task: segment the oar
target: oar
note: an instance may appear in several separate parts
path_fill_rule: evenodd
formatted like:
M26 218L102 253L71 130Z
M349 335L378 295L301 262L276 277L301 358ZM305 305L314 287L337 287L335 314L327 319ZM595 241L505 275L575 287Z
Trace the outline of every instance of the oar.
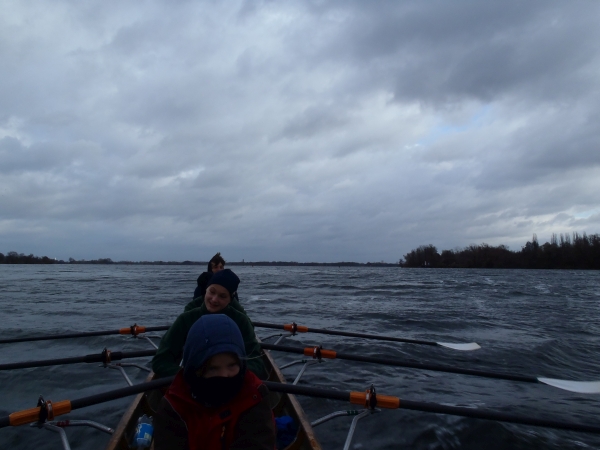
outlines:
M167 378L163 378L143 383L74 400L67 400L56 402L45 401L46 406L49 402L51 407L47 407L45 412L48 420L52 420L57 416L69 413L74 410L106 402L136 394L146 391L169 386L175 377L172 376ZM38 421L42 412L41 407L37 407L15 412L7 416L0 418L0 428L11 426L17 426Z
M338 353L332 350L323 349L319 347L309 347L303 348L260 343L261 347L266 350L273 350L300 354L317 358L340 359L425 370L460 374L513 381L545 384L565 390L578 393L593 394L600 393L600 381L582 382L503 373L472 369L468 369L436 364L415 362L395 359ZM106 364L115 360L151 356L155 354L157 350L147 350L131 352L112 352L106 349L100 354L92 354L79 357L0 364L0 370L9 370L67 364L100 362Z
M350 332L313 328L309 328L305 326L297 325L295 323L282 325L260 322L253 322L254 326L275 329L281 329L292 332L310 332L333 335L371 339L386 341L419 344L423 345L438 346L464 351L476 350L482 348L476 343L449 343L393 337L389 336ZM50 335L29 337L0 339L0 344L2 344L72 338L100 336L120 334L137 336L137 335L145 332L162 331L168 330L171 325L148 327L133 325L134 326L111 330Z
M365 392L351 391L342 391L272 382L263 382L271 391L345 401L369 408L403 409L452 415L551 428L600 434L600 427L558 420L544 419L499 412L483 409L450 406L434 403L407 400L391 396L377 394L373 388ZM57 416L65 414L77 409L102 403L147 391L168 386L175 377L168 377L83 398L56 402L46 401L44 408L38 407L16 412L4 417L0 417L0 428L11 426L17 426L38 421L42 418L52 420Z
M300 332L311 332L323 334L372 339L386 341L408 343L435 346L439 346L462 351L469 351L481 348L476 342L468 343L449 343L420 340L387 336L362 333L339 331L335 330L321 329L297 325L295 323L282 325L262 322L253 322L254 326L273 329L282 329L293 333Z
M348 354L338 353L336 351L323 349L319 347L308 347L304 348L261 343L262 349L280 351L300 354L314 358L341 359L353 361L363 362L433 371L452 373L513 381L535 383L541 383L576 393L595 394L600 393L600 381L581 382L577 381L563 380L530 376L509 374L504 373L462 368L437 364L413 362L404 360Z
M531 417L493 411L491 410L451 406L435 403L406 400L397 397L377 394L374 390L367 390L366 392L342 391L271 382L265 381L264 384L272 391L293 394L347 401L370 408L403 409L452 415L504 422L576 431L588 432L598 434L600 433L600 426L587 425L557 420L542 419Z
M133 358L152 356L156 353L156 349L127 352L111 352L110 350L104 349L102 353L98 354L91 354L79 357L75 357L56 359L20 362L14 363L0 364L0 370L7 370L28 368L81 363L93 363L98 362L107 364L113 361L124 359Z
M137 335L145 332L162 331L169 329L170 325L150 327L139 326L135 324L131 326L114 330L110 330L87 332L82 332L65 334L49 335L33 337L12 338L6 339L0 339L0 344L48 340L85 337L112 335L116 334L137 336Z

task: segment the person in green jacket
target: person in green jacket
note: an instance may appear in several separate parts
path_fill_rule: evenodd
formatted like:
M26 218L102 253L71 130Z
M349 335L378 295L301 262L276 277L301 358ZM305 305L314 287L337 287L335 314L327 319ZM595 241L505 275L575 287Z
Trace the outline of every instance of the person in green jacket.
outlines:
M239 284L239 279L230 269L225 269L212 276L202 306L189 310L178 317L162 338L157 352L152 361L152 368L159 378L176 374L180 368L180 363L183 353L183 349L189 330L196 321L204 315L217 313L226 315L236 323L240 330L244 339L248 368L262 379L266 379L268 375L261 356L261 348L257 340L252 323L246 314L236 309L232 304L232 297Z
M204 304L204 300L207 296L211 299L213 295L218 295L214 290L221 286L217 282L215 287L211 287L211 285L216 284L211 280L218 272L227 271L237 277L230 269L223 269L223 264L219 264L216 271L206 282L208 284L204 290L204 294L200 296L196 297L183 308L183 312L190 311L195 308L199 308ZM237 286L235 286L235 290L228 295L231 297L230 305L235 309L244 314L248 315L240 303L237 293ZM219 257L225 262L218 252L213 258ZM217 281L223 278L223 274L217 277ZM237 280L239 286L239 277Z

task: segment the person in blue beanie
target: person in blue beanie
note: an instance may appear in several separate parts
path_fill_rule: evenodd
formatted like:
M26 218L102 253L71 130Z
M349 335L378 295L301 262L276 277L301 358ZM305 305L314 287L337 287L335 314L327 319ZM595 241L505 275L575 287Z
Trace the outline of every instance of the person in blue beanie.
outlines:
M276 428L273 414L269 405L267 388L246 366L245 346L240 330L230 318L221 314L212 314L199 318L190 329L183 352L183 365L162 400L154 418L154 450L185 449L274 450L276 443Z

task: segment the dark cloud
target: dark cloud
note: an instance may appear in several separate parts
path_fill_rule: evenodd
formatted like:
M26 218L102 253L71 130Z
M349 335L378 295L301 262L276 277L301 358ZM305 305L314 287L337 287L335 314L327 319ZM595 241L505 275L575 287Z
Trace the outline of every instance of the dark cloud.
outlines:
M395 260L419 244L432 243L443 249L481 242L519 247L536 232L543 241L553 232L599 232L600 145L598 87L600 30L595 23L599 7L596 3L524 2L255 2L149 2L143 4L56 2L51 9L43 2L11 5L0 22L0 247L61 257L135 259L200 259L220 249L229 259L344 260Z
M436 1L432 2L400 2L355 3L351 9L344 3L337 3L340 13L349 17L334 40L321 47L328 56L350 60L364 71L359 75L366 78L365 86L379 85L392 90L399 101L414 101L437 104L448 102L460 102L470 97L486 102L507 95L523 95L545 100L579 96L595 85L594 72L599 63L595 43L600 37L600 32L594 24L600 6L579 2L580 8L566 8L559 2L523 2L513 1L498 3L470 1L453 2Z

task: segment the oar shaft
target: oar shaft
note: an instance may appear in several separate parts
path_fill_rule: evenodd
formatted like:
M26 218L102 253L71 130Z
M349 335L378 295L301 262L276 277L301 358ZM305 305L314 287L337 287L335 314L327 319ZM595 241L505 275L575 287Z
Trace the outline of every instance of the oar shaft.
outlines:
M131 334L128 332L123 332L131 327L121 328L122 329L73 333L54 335L37 336L17 338L0 339L0 344L16 343L38 341L73 338L88 337L111 335L118 334ZM170 325L165 326L143 327L138 327L145 329L139 333L143 332L164 331L169 329Z
M301 395L322 398L344 401L350 402L350 391L339 391L331 389L311 387L267 381L262 382L268 387L270 391L279 392L297 395Z
M386 341L417 344L435 346L439 345L436 342L421 340L402 338L387 336L377 335L362 333L340 331L307 327L298 327L300 332L312 332L321 334L372 339ZM290 326L261 322L253 322L254 326L264 328L288 330Z
M400 400L400 408L417 411L451 415L503 422L544 427L558 429L595 433L600 435L600 427L595 426L549 419L541 419L529 416L524 416L490 410L450 406L434 403L404 400Z
M423 363L375 357L337 353L335 357L346 360L388 365L393 366L403 367L442 372L459 374L476 376L488 378L500 379L523 382L538 383L537 377L507 374L503 373L456 367L444 365L428 363Z
M128 396L133 395L150 390L169 386L176 376L169 376L171 377L161 378L148 382L126 387L111 391L73 400L71 402L72 410L78 409L94 405Z
M102 354L91 354L86 356L56 359L20 362L4 364L0 364L0 370L7 370L28 368L70 364L83 363L103 362L104 358ZM156 352L156 350L147 350L127 352L110 352L110 360L113 361L124 359L142 357L153 356Z
M17 343L24 342L39 341L59 339L86 337L101 336L106 335L119 334L119 330L106 330L104 331L84 332L64 334L58 335L52 335L33 337L14 338L8 339L1 339L0 344Z
M529 416L524 416L490 410L450 406L434 403L397 399L396 407L403 409L460 416L473 418L528 425L600 434L600 427L549 419L540 419ZM269 382L264 382L271 391L338 400L351 401L352 397L361 397L360 393L347 392L335 390ZM389 399L395 397L381 396Z
M315 328L299 327L299 332L312 332L321 334L372 339L391 342L409 343L433 346L439 346L437 342L430 341L369 334ZM122 332L127 328L122 329L72 333L56 335L52 335L28 337L16 338L0 339L0 344L27 342L60 339L88 337L101 336L119 334L130 334ZM289 326L262 322L253 322L254 326L265 328L287 330ZM169 325L164 326L144 327L146 332L161 331L165 331L169 329Z
M501 373L481 370L469 369L443 365L417 362L394 359L339 353L323 350L323 357L332 353L334 358L360 362L372 363L400 367L477 376L481 377L533 383L540 382L536 377ZM0 364L0 370L8 370L68 364L103 362L103 354L92 354L79 357L12 363ZM153 356L157 350L143 350L132 352L111 352L111 360L116 360L140 357ZM261 343L262 349L287 352L305 355L310 349Z
M335 358L339 359L401 367L460 374L477 376L481 377L535 383L539 382L536 377L509 374L479 370L462 368L436 364L415 362L395 359L355 355L340 353L335 352ZM262 349L281 351L306 355L308 349L302 348L261 343Z
M352 332L345 332L333 330L321 329L311 327L309 330L310 332L329 335L336 335L341 336L362 338L393 342L410 343L424 345L436 346L439 345L435 342L429 341L395 337Z

